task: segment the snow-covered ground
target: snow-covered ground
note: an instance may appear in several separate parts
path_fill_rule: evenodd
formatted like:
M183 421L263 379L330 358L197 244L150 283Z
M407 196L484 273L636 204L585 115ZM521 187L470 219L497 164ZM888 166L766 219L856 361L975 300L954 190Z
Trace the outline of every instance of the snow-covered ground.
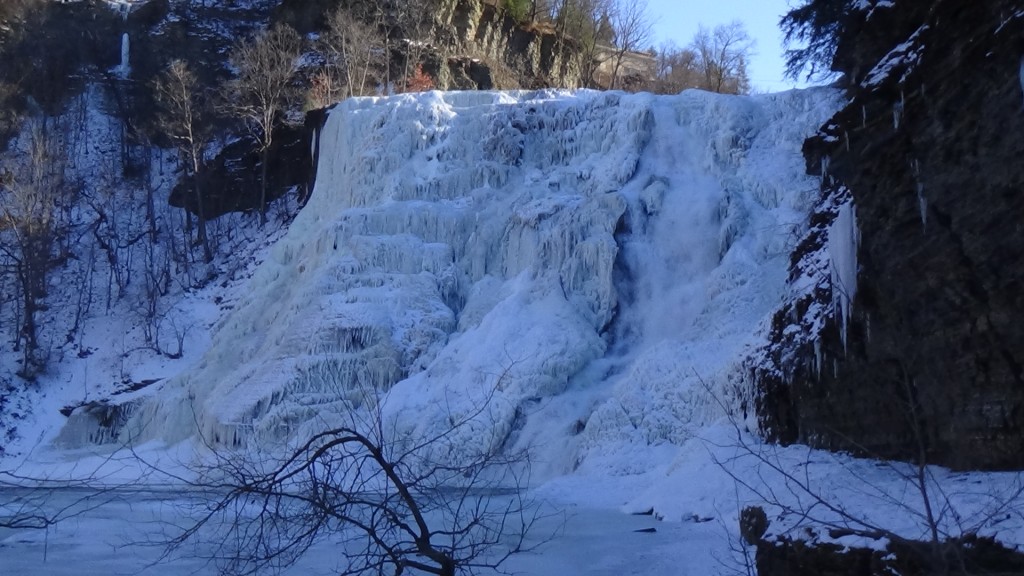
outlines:
M62 409L117 397L122 391L173 376L197 362L210 343L211 326L243 295L241 282L250 276L270 244L280 237L287 217L275 211L270 226L257 230L255 215L230 214L209 224L215 260L209 264L203 262L193 234L186 232L185 212L167 203L178 176L174 151L134 145L125 140L125 129L108 86L94 83L70 101L62 115L48 120L42 138L53 141L46 145L61 156L59 166L75 200L60 199L60 224L67 237L66 258L50 272L42 312L37 314L41 354L47 358L47 370L30 384L15 375L21 364L21 353L13 349L18 327L17 307L10 301L20 293L11 273L0 277L0 324L5 342L0 347L0 392L10 404L1 413L0 429L16 429L17 437L0 444L0 454L22 458L39 447L49 445L66 422ZM39 123L36 119L11 141L3 156L4 166L17 173L23 170ZM128 171L140 174L133 178L123 178ZM2 265L13 271L7 258Z
M913 470L902 465L857 459L796 446L785 448L763 445L726 424L704 428L699 437L686 442L674 460L637 474L617 476L577 473L550 480L528 492L543 518L530 532L527 544L540 544L537 549L511 557L501 572L542 576L563 574L677 576L682 575L747 574L755 550L741 544L737 518L743 505L763 505L771 520L768 533L839 544L884 549L886 539L846 533L830 535L827 527L847 527L863 532L876 525L906 538L928 539L923 501L913 482ZM168 543L196 521L210 503L210 496L158 482L169 479L144 466L160 448L106 460L80 458L75 471L89 477L96 469L119 470L101 479L115 489L99 494L93 482L78 488L0 490L0 518L18 506L61 516L64 520L47 529L0 529L0 564L7 573L23 575L87 574L216 574L223 564L211 559L226 527L215 524L183 546L169 550ZM940 513L943 536L976 533L1012 544L1024 543L1024 519L1021 508L1021 478L1019 474L957 474L931 467L932 505ZM336 532L315 544L286 574L332 574L342 561L343 532ZM155 485L148 487L130 478L140 473ZM827 508L845 509L846 519ZM766 499L787 506L768 505Z

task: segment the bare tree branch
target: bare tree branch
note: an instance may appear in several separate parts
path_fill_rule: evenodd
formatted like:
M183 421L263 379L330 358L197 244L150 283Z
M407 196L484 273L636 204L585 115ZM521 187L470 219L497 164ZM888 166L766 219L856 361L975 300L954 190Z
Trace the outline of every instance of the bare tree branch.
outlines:
M734 21L727 25L718 26L711 30L701 27L690 45L690 49L697 55L697 66L703 76L703 82L699 87L706 90L719 93L743 94L749 92L750 86L747 70L747 65L753 49L753 42L741 21Z
M447 427L420 439L392 434L384 420L381 398L371 391L375 401L364 402L370 409L349 424L316 433L280 458L216 451L216 461L193 487L219 494L192 525L171 540L171 549L216 531L218 544L209 557L234 574L255 574L270 566L289 566L315 543L327 537L341 537L344 541L340 574L401 574L411 570L443 576L498 569L510 556L542 545L527 540L527 535L541 517L538 507L524 496L529 474L529 455L524 452L506 452L498 438L483 442L480 450L466 450L459 432L478 423L487 413L493 390L476 409L452 418Z
M249 129L257 143L261 158L260 195L260 212L261 224L266 224L268 154L273 141L273 130L280 117L297 96L296 88L293 83L298 70L298 61L302 47L301 39L293 29L283 25L278 25L234 46L230 56L230 62L237 75L225 85L225 106L231 114L241 119Z
M208 236L203 187L200 182L204 161L203 151L210 137L209 124L209 101L197 78L183 60L173 60L153 84L155 98L160 108L158 116L159 126L176 145L187 179L193 190L198 221L198 239L202 246L205 260L208 264L213 258Z

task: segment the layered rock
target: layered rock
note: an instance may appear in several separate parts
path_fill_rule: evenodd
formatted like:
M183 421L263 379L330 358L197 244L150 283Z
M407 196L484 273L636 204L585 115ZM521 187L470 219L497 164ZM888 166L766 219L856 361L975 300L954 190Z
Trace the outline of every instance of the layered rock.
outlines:
M495 0L439 0L433 18L429 42L423 48L423 68L434 80L436 87L443 90L476 90L555 87L574 88L582 85L580 60L582 56L576 41L556 31L551 24L518 22ZM337 0L284 0L277 12L277 18L292 25L301 32L315 32L322 28L327 14L342 4ZM396 28L391 32L397 35L392 58L396 64L404 64L405 54L401 48L406 37L401 29Z

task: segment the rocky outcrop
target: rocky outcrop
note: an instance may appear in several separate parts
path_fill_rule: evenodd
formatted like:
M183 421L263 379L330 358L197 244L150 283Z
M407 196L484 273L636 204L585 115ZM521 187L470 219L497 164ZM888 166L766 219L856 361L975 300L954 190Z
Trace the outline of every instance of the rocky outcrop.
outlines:
M929 3L859 2L844 24L835 66L844 72L849 101L805 146L809 166L823 177L823 201L809 234L792 260L795 298L774 317L773 343L753 368L761 393L759 405L762 428L770 438L886 458L921 459L957 468L1024 469L1024 307L1024 162L1024 104L1021 73L1024 48L1024 10L1013 1L942 0ZM856 293L848 315L840 312L834 276L821 270L827 266L827 231L846 195L852 200L860 236Z
M580 60L581 54L575 40L557 32L549 23L519 23L500 7L501 2L494 0L436 0L437 8L432 13L434 35L423 53L423 68L433 78L437 88L469 90L560 87L574 88L582 85ZM288 23L303 33L322 31L328 13L342 4L338 0L283 0L275 13L275 19ZM394 36L392 59L397 68L404 68L403 31L397 26L388 29Z
M108 43L101 31L114 29L120 22L120 17L98 0L68 3L39 0L26 0L19 2L4 2L0 9L0 88L0 150L7 140L17 132L25 114L56 114L69 98L83 90L87 76L82 70L105 70L117 64L119 55L118 35L110 34Z
M475 0L463 0L457 3L458 8L453 14L452 23L465 53L475 58L482 59L520 70L532 79L532 86L507 86L526 88L559 87L572 88L582 85L580 55L574 40L559 34L552 26L535 23L525 25L518 23L492 3Z
M757 542L755 562L758 576L914 576L986 574L1024 574L1024 554L1006 547L990 538L970 536L933 545L927 542L909 541L890 542L885 539L860 538L836 533L826 538L837 538L839 542L819 542L812 533L807 540L782 537L773 537ZM846 545L842 540L850 538L866 541L860 545Z
M221 150L209 164L203 174L204 207L207 218L215 218L229 212L258 210L260 205L260 154L257 142L251 136L237 140ZM327 115L327 109L316 109L307 113L302 124L276 126L268 159L268 200L272 202L292 190L302 204L311 193L315 177L317 159L314 146ZM187 209L194 214L199 214L189 180L183 179L174 188L169 199L170 205Z

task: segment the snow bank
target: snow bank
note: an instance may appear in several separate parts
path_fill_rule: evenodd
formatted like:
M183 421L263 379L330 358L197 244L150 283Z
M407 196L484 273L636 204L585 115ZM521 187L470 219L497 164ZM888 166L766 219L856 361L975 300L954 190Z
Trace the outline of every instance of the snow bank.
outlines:
M474 423L460 431L462 446L531 444L551 475L588 465L622 474L643 468L722 414L721 400L743 394L736 369L762 320L783 295L789 249L802 230L818 183L805 175L800 145L834 109L834 92L822 89L753 97L728 97L692 91L675 96L588 92L432 93L341 102L331 113L321 136L318 177L312 199L251 281L249 298L222 321L201 365L140 398L119 440L174 442L200 434L207 443L233 445L282 440L377 407L396 434L423 437L464 416Z

